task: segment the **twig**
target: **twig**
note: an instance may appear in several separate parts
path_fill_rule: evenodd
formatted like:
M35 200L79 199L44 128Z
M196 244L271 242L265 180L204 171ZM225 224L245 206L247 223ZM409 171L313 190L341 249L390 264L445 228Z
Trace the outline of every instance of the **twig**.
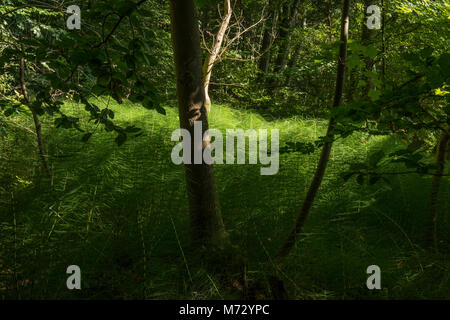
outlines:
M104 40L99 43L98 44L93 46L93 48L97 48L101 46L106 43L116 30L124 18L132 14L134 10L135 10L142 4L148 0L142 0L135 4L135 6L132 11L127 14L123 15L119 15L119 19L113 27L109 33L104 39Z
M9 124L19 127L25 130L31 134L34 135L36 135L36 133L29 128L13 121L8 120L4 119L6 120L2 120ZM2 113L3 114L4 114L3 110Z
M242 35L255 27L260 23L265 20L265 18L261 18L260 20L242 31L238 32L238 34L233 38L229 41L227 43L223 48L219 55L218 56L218 60L220 60L222 56L225 52L230 46L233 42L240 38Z
M242 88L249 84L248 83L244 84L240 83L224 83L210 82L211 85L222 86L229 86L240 87Z

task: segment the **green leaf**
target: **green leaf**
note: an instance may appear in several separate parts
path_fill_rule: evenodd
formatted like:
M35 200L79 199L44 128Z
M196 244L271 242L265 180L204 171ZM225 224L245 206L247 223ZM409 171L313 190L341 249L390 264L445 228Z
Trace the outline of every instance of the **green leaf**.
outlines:
M376 167L376 166L385 155L384 151L380 150L370 155L368 160L371 167Z
M392 183L389 179L385 177L381 177L381 178L384 182L390 186L391 184L392 186Z
M423 58L425 58L430 57L433 53L433 48L431 47L425 47L420 53Z
M362 185L364 182L364 175L362 174L360 174L358 175L356 180L359 185Z
M118 146L120 146L125 142L127 138L126 134L122 133L119 133L117 137L115 138L115 142L116 142Z
M108 74L103 74L97 78L97 85L101 87L107 87L109 83L110 79L110 75Z
M110 120L106 120L105 123L105 130L108 132L110 132L114 130L114 125Z
M376 72L370 71L366 71L362 74L364 74L364 76L368 77L366 78L374 79L378 78L378 74Z
M367 85L367 82L363 80L359 80L358 82L358 86L359 86L363 87Z
M142 41L138 39L134 39L129 42L128 47L130 51L139 51L143 45Z
M8 117L12 115L14 113L15 109L14 108L10 108L8 109L4 112L4 114L7 118Z
M134 125L132 126L128 126L123 130L128 133L132 133L141 131L141 129L136 127Z
M378 52L376 47L372 46L367 46L364 50L363 54L367 57L373 59L377 56Z
M379 100L379 99L381 95L381 91L379 90L370 89L368 93L368 95L372 101L376 101Z
M207 0L194 0L195 5L199 8L202 8L205 4L206 6Z
M381 177L378 175L371 175L369 179L369 184L372 185L376 183Z
M135 69L136 65L135 64L136 59L135 59L134 55L128 54L126 55L125 56L125 61L128 67L128 68L133 69Z
M442 73L448 75L450 72L450 53L443 53L438 59L438 61L437 61L441 68L440 69Z
M84 134L82 138L82 142L87 142L90 138L92 135L92 133L88 133Z
M366 169L367 169L367 165L364 163L352 163L350 166L350 170L353 171L360 171Z
M348 173L344 173L342 176L342 177L344 181L345 182L346 182L355 174L352 172L346 172Z
M156 104L156 111L161 114L164 115L166 115L166 112L164 108L158 104L157 106Z
M118 13L122 16L127 16L131 14L136 7L136 3L135 3L132 1L123 1L117 5L117 9Z

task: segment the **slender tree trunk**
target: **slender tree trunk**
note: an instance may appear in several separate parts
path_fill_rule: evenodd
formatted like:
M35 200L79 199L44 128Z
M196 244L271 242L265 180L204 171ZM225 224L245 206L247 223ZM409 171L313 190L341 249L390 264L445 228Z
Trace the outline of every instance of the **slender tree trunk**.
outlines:
M384 90L386 87L386 47L385 26L385 18L386 16L385 11L386 9L384 0L381 0L381 8L382 12L381 21L382 41L382 86Z
M290 5L286 4L283 8L283 13L284 17L280 25L279 38L280 45L274 69L278 76L273 83L274 88L274 94L277 95L279 90L280 85L285 82L286 79L283 79L283 73L285 70L288 63L293 31L295 29L296 19L297 14L298 10L301 0L297 0Z
M191 144L191 164L185 164L185 170L190 213L190 218L192 237L195 243L208 246L217 246L225 242L226 236L218 199L213 167L204 163L200 164L194 164L194 148L206 148L209 141L203 141L202 146L196 145L194 138L194 121L202 121L202 135L208 128L207 115L204 102L205 98L204 94L200 40L197 13L193 0L170 0L171 16L172 38L176 71L178 104L179 110L180 127L189 131L191 135L191 140L194 140Z
M355 101L355 92L358 86L357 79L357 70L358 69L354 68L350 71L349 77L349 81L348 90L346 101L351 102Z
M294 30L296 26L297 15L301 0L298 0L293 3L291 9L289 27L287 38L285 44L280 61L280 71L283 72L287 65L289 57L290 47L291 49L292 35Z
M36 132L36 137L39 153L42 163L42 164L47 176L50 178L51 176L51 172L45 153L42 140L41 125L37 114L31 105L26 86L24 72L25 74L25 64L24 59L22 56L19 60L20 76L20 82L22 93L25 99L32 114Z
M291 231L277 255L280 258L287 256L295 244L297 236L302 230L312 206L318 190L324 176L332 147L332 142L327 140L323 146L319 162L317 168L303 204L294 227L292 231ZM335 90L333 108L337 107L341 104L345 76L345 72L347 52L347 48L349 24L349 16L350 0L344 0L342 13L341 30L341 34L340 39L341 41ZM334 128L336 123L334 118L330 118L327 133L327 138L332 138Z
M213 67L218 57L226 31L228 28L232 14L231 0L224 0L224 13L222 21L218 32L215 38L214 37L213 45L210 52L205 60L203 67L204 84L205 100L205 106L208 113L210 112L211 105L211 101L209 95L209 86Z
M288 60L292 37L292 33L295 27L296 18L298 10L301 0L297 0L291 5L286 5L283 10L284 19L280 26L279 38L281 43L275 67L275 72L283 72L287 64Z
M271 55L270 54L269 50L272 40L271 31L271 27L270 29L271 24L269 20L273 14L273 13L269 11L269 13L266 19L268 19L267 20L264 25L264 30L262 42L260 50L260 57L258 63L258 67L262 74L263 75L264 75L268 72L268 68L269 64L267 57Z
M291 58L288 63L288 74L286 84L289 87L291 85L293 76L295 72L295 68L297 64L298 59L300 55L300 50L301 52L302 47L301 43L298 43L295 47Z
M329 42L332 43L333 41L333 35L332 18L332 0L328 0L328 16L327 16L329 31Z
M366 46L373 45L373 41L376 31L372 30L367 27L367 18L366 14L364 16L362 23L362 30L361 45ZM367 98L370 90L374 87L372 79L370 77L364 76L363 78L366 84L363 88L362 93L362 98ZM365 67L366 65L365 71L373 71L375 67L375 59L368 57L364 57ZM364 0L364 13L366 13L367 8L373 4L373 0Z
M450 129L450 126L447 126L445 131L442 131L439 139L436 153L436 157L437 169L433 176L430 195L429 208L430 227L429 228L429 239L432 244L436 250L438 249L437 232L437 220L439 208L438 207L438 199L442 177L444 173L445 166L446 160L446 155L448 151L450 137L449 133Z
M287 69L288 67L288 74L286 84L289 88L292 82L292 78L295 72L295 67L300 56L300 53L303 47L303 45L302 41L299 41L295 46L293 50L293 53L291 57L288 62ZM301 19L301 28L305 29L307 25L306 18L306 10L303 4L303 16Z
M385 33L386 29L385 28L386 12L387 8L384 0L381 0L381 8L382 12L381 21L381 41L382 45L381 46L382 54L381 69L381 73L382 89L385 90L386 88L386 79L387 73L386 75L387 70L386 65L386 38ZM394 133L396 132L396 129L394 124L392 120L389 120L388 124L391 131ZM391 116L393 115L393 111L389 109L389 112Z
M261 55L259 59L258 67L261 72L259 80L263 80L269 71L271 51L270 50L272 46L273 42L273 30L276 24L277 19L277 15L275 9L274 0L269 0L268 5L268 14L266 18L266 22L264 24L264 32L263 39L260 51Z

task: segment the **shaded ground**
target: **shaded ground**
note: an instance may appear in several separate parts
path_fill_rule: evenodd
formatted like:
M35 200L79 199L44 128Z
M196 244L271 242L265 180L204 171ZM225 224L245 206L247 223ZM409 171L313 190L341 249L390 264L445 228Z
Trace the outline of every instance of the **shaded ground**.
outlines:
M134 105L113 105L117 120L123 124L135 125L144 129L144 135L119 147L114 144L114 135L98 129L87 144L80 141L83 133L73 130L58 130L49 124L51 119L43 119L43 130L53 174L51 182L41 177L37 169L38 161L33 135L18 127L8 128L9 135L0 139L0 298L66 299L77 298L95 299L108 298L133 299L213 299L241 298L239 283L217 278L203 267L195 252L188 246L187 202L183 167L171 164L170 153L174 143L170 141L171 133L178 125L176 110L167 107L167 117ZM402 142L388 137L369 138L359 133L335 144L327 173L301 240L282 268L273 264L270 257L280 245L292 226L315 168L318 152L308 156L295 153L280 155L280 172L273 176L260 176L260 165L223 165L215 167L220 200L226 226L230 233L234 249L247 264L244 272L248 282L267 284L267 275L276 273L284 282L290 297L300 299L354 299L363 298L386 299L450 299L449 179L444 180L441 191L439 234L442 250L439 255L423 249L420 244L426 232L426 208L431 178L414 175L390 177L391 184L380 182L372 186L360 186L352 179L345 183L340 176L352 161L364 161L373 150L399 148ZM270 121L251 111L242 112L223 106L212 106L211 127L223 130L234 128L279 128L281 146L288 141L313 141L325 132L325 121L296 118ZM72 264L80 265L82 272L82 291L69 291L66 287L66 267ZM366 287L366 267L373 264L379 265L382 271L382 291L369 291ZM26 116L17 116L18 123L31 127L31 122ZM65 108L72 115L77 115L77 105L67 104ZM96 128L83 118L83 128ZM260 288L259 298L264 298L267 288Z

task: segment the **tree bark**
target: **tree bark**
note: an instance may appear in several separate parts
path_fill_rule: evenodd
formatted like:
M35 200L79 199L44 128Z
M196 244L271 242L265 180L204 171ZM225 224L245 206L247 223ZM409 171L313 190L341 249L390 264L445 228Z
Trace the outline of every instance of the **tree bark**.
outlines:
M211 106L211 101L209 95L209 88L212 70L220 51L226 31L228 28L232 14L231 0L224 0L224 13L223 18L221 22L219 30L213 41L213 45L210 52L205 60L203 67L204 84L205 100L205 106L208 113L210 112Z
M22 92L24 98L27 103L32 115L35 127L37 144L38 146L39 153L42 163L44 169L46 174L50 178L51 176L51 172L46 156L44 149L42 140L41 125L37 114L31 105L31 103L26 86L24 72L25 74L25 64L24 59L22 56L19 60L19 72L20 84Z
M277 258L282 258L288 255L291 250L295 245L297 236L302 230L311 209L318 190L324 176L332 147L332 143L333 131L336 123L334 118L331 118L328 125L327 136L330 140L327 139L324 144L322 150L318 165L305 199L302 206L295 225L293 229L288 236L283 245L277 254ZM340 40L341 40L335 91L334 97L333 108L337 107L341 104L345 76L349 23L349 16L350 0L344 0L342 13L341 30Z
M332 0L328 0L328 13L327 18L329 30L329 43L332 43L333 41L333 35L332 18Z
M291 86L293 74L295 73L295 67L297 64L298 58L299 60L300 53L303 47L303 44L300 40L300 42L296 44L293 50L293 53L290 59L289 59L287 67L289 71L288 72L286 84L289 88L290 84ZM305 29L307 25L306 20L306 10L304 6L303 7L303 16L301 20L301 26L304 30Z
M283 14L285 14L284 21L280 26L279 36L281 43L275 67L275 72L283 72L287 65L291 43L292 33L295 27L296 18L298 10L301 0L296 0L291 6L285 5Z
M271 54L270 53L270 49L273 43L273 29L276 25L277 15L275 11L274 0L269 0L268 5L268 14L266 18L266 21L264 25L264 32L262 44L260 50L261 54L258 65L260 71L261 71L259 80L262 80L269 71L270 59Z
M300 51L302 50L302 45L303 44L299 43L294 47L292 56L290 60L288 62L288 72L286 84L289 87L291 85L293 76L295 72L295 68L297 64L297 61L300 55Z
M433 246L436 250L438 249L437 232L437 220L439 208L438 203L440 187L445 168L446 159L446 155L449 150L448 150L450 138L449 132L450 130L450 126L447 126L445 131L441 131L440 140L439 138L436 154L436 161L437 167L436 171L433 176L432 181L430 196L429 207L429 216L430 220L429 233L429 239Z
M386 87L386 46L385 27L385 23L386 15L385 11L386 9L384 0L381 0L381 9L382 11L381 22L382 40L381 38L382 44L382 85L383 91Z
M208 128L208 123L204 100L205 94L203 83L200 41L197 13L193 0L170 0L172 38L176 70L178 105L179 111L180 127L189 131L192 139L194 135L194 121L201 121L203 134ZM217 194L213 165L208 165L202 160L202 164L194 164L194 151L195 147L205 148L209 141L204 141L201 146L197 146L195 142L191 144L191 164L185 164L185 171L189 204L191 231L194 242L208 247L213 246L219 246L227 240Z
M275 63L274 72L278 74L273 83L275 87L274 94L277 95L280 87L282 83L283 83L287 80L282 77L288 63L293 31L295 27L296 18L298 9L301 1L297 0L290 5L286 4L283 8L283 12L284 18L280 26L279 37L280 45L276 61Z
M352 102L356 100L355 97L355 92L358 86L357 75L357 70L358 69L354 68L350 71L349 76L349 83L347 87L348 87L347 96L346 98L347 102Z
M372 30L367 27L367 20L366 11L369 6L373 4L373 0L364 0L364 17L362 23L362 28L361 45L366 46L373 45L373 40L376 34L376 30ZM370 90L374 87L372 79L366 76L362 76L366 84L363 88L362 93L362 98L368 98L368 94ZM364 57L365 67L365 71L374 71L375 65L375 59L368 57Z

